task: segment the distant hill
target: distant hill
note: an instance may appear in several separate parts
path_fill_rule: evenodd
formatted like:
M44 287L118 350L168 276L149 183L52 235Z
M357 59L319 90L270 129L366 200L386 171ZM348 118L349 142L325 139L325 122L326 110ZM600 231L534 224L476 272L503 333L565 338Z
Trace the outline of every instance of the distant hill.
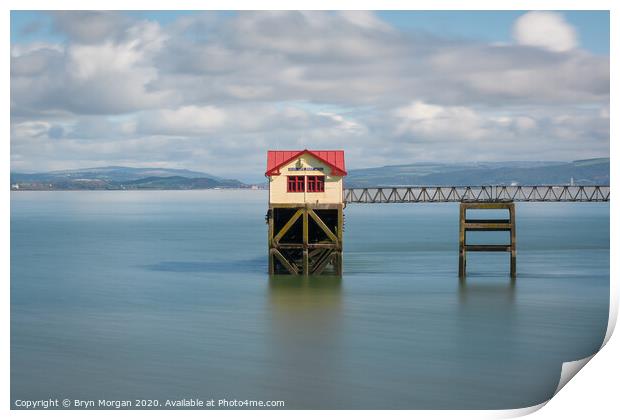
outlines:
M126 188L149 189L198 189L221 188L236 188L247 187L239 181L234 180L218 179L202 177L198 178L190 178L179 176L173 176L169 177L150 177L136 180L128 181L122 184Z
M524 161L501 162L448 163L419 163L350 170L345 180L345 187L360 187L418 185L438 186L447 185L545 185L566 185L572 182L576 185L610 184L610 162L609 157L568 162L554 161L528 162ZM30 190L110 190L133 189L171 189L250 188L250 186L234 179L226 179L205 173L181 169L153 168L138 168L112 166L106 167L36 173L11 173L11 188Z
M109 166L107 167L102 167L68 170L63 170L29 174L21 173L12 173L11 177L27 180L33 180L37 181L43 179L51 181L57 180L78 179L98 179L108 181L124 181L133 180L150 177L164 177L179 176L189 178L203 178L222 179L211 174L181 169L155 168L139 168L115 166Z
M153 168L138 168L114 166L105 167L55 171L39 173L11 173L11 189L40 190L110 190L133 189L198 189L221 188L245 188L250 187L238 180L226 179L205 173L181 169Z
M610 180L610 164L609 157L569 162L548 161L534 162L484 162L449 164L437 163L422 163L349 170L345 182L346 187L394 186L403 185L426 185L431 186L458 185L508 185L512 184L527 185L539 185L543 184L558 185L570 184L572 180L575 185L609 184Z

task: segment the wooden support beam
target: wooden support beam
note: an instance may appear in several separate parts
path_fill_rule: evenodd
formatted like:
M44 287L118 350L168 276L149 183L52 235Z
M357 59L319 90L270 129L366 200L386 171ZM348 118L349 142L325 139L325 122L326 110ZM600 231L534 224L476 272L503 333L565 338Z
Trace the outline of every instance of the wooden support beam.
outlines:
M269 209L268 218L268 249L272 249L272 243L274 231L274 218L273 211ZM275 274L274 261L273 253L269 251L268 258L268 270L270 275Z
M272 248L270 252L280 261L289 272L290 274L295 275L299 274L299 271L295 264L288 261L276 248Z
M341 276L343 271L342 263L343 265L342 257L342 253L343 252L339 251L334 253L334 258L333 263L336 271L336 275Z
M339 249L338 244L334 243L308 243L308 249ZM278 243L277 246L280 249L298 249L302 248L303 250L303 245L297 244Z
M465 222L467 224L493 224L497 223L510 224L511 221L509 217L509 219L466 219Z
M333 251L329 249L322 249L310 262L310 271L313 275L314 274L316 269L321 263L327 255L328 255Z
M303 228L302 241L304 248L307 248L309 241L309 230L308 209L303 209Z
M305 207L310 208L317 210L335 210L343 207L341 204L323 203L307 203L303 204L297 203L271 203L269 207L273 209L276 208L299 208L305 205Z
M323 252L324 248L315 248L309 251L309 259L313 259L317 256L322 252Z
M303 209L303 213L302 242L303 246L302 257L302 266L303 274L307 276L309 273L309 256L308 251L309 231L308 209Z
M511 254L510 263L510 272L512 278L516 277L516 221L516 217L514 203L511 203L509 208L511 228L510 234L511 240L511 246L510 250Z
M321 274L322 272L328 264L332 261L332 256L334 255L330 250L318 263L318 264L314 269L312 274L317 275Z
M273 242L276 246L279 242L279 241L294 224L297 220L303 213L303 209L298 209L294 214L288 222L284 225L280 231L273 239Z
M316 213L311 209L307 209L310 216L316 223L327 235L334 243L339 243L337 236L330 230Z
M344 210L342 207L338 209L338 243L341 250L334 254L333 264L335 268L336 275L341 276L343 271L343 265L342 252L343 242L344 220Z
M464 227L465 231L510 231L512 228L510 223L466 223Z
M466 261L465 250L465 231L464 227L466 212L466 208L462 202L460 206L459 227L459 277L465 277L465 265Z
M337 232L338 241L342 246L343 241L343 237L344 219L344 215L343 208L339 208L338 211L338 221Z
M465 251L468 252L472 251L475 252L511 252L511 246L502 244L481 244L471 245L465 244Z
M309 259L308 250L307 248L302 250L302 267L303 273L306 277L309 273Z
M464 208L469 209L469 208L476 209L507 209L510 204L515 205L511 202L488 202L464 201L460 203Z

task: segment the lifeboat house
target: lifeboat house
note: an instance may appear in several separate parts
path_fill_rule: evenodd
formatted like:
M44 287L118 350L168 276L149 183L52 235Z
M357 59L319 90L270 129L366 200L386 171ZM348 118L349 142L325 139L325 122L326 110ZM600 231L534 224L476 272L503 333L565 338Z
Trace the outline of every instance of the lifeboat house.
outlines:
M269 207L266 219L268 224L269 270L270 274L314 275L323 274L342 275L343 191L343 179L347 174L345 167L344 150L299 150L297 151L268 151L266 176L269 184Z

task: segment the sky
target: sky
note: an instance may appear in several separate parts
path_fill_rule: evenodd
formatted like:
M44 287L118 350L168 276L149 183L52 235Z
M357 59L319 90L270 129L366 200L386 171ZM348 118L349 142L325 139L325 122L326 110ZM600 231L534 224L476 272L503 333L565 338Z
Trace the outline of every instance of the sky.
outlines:
M212 11L60 12L12 11L11 16L11 171L29 172L117 165L129 166L183 168L258 182L265 170L267 149L344 149L349 169L427 161L442 162L527 160L573 160L609 156L609 12L578 11L462 11L220 12Z

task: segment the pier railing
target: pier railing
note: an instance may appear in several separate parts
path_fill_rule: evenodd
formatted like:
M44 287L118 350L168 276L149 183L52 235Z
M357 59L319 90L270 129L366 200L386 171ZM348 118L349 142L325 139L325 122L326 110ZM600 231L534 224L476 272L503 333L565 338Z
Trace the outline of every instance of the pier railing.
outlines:
M415 186L360 188L345 188L344 193L344 202L349 203L414 203L437 202L503 202L517 201L526 202L602 202L609 201L611 188L607 185L578 186L536 185L534 186Z

